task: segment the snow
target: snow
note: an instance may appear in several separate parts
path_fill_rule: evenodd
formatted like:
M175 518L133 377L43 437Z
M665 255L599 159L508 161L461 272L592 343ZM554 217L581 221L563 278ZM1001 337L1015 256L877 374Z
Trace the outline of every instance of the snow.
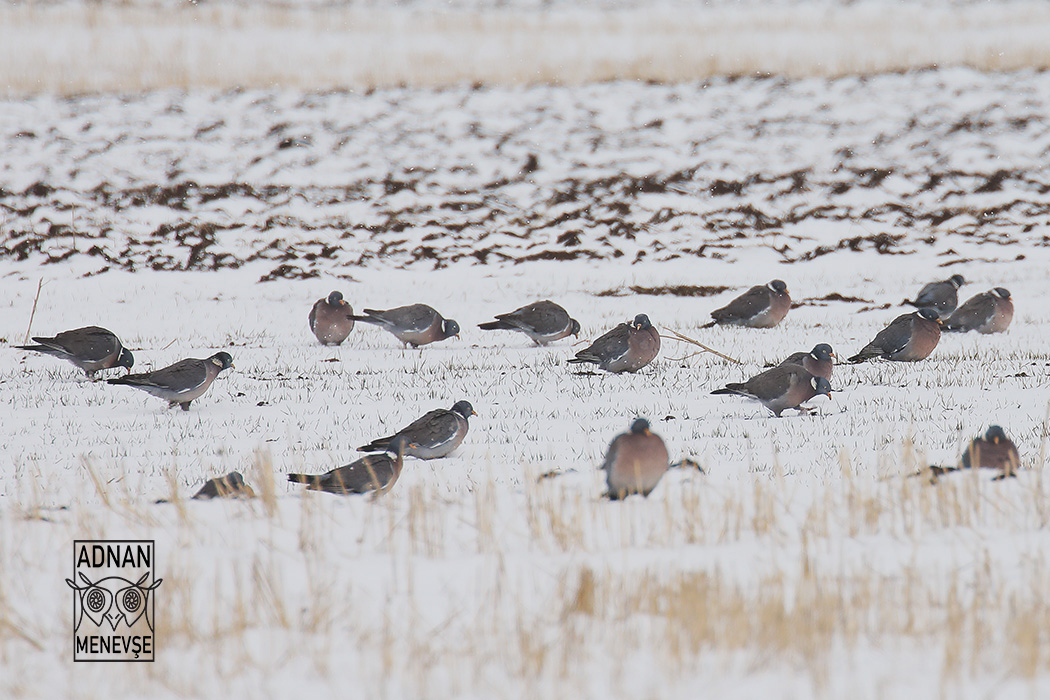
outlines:
M0 427L0 695L7 697L726 697L1042 697L1050 686L1047 437L1048 174L1050 78L1044 71L984 73L960 68L836 79L713 79L703 82L347 91L171 89L139 93L7 98L0 109L0 280ZM964 273L963 299L996 285L1009 288L1018 307L1012 327L1002 336L946 335L926 361L836 366L833 400L815 399L816 414L775 419L758 404L708 393L822 341L847 358L904 309L899 303L926 282ZM159 565L157 662L148 665L71 663L68 575L73 538L155 538ZM111 329L135 352L138 372L226 349L235 363L187 413L131 388L91 382L68 363L19 351L32 315L33 336L96 323ZM655 364L634 375L587 374L567 366L575 341L534 348L524 336L476 329L495 314L543 297L557 300L582 322L581 344L638 313L742 361L737 365L667 339ZM463 398L478 410L464 444L447 460L407 462L401 481L381 499L308 493L285 481L286 472L322 472L357 458L357 446ZM312 303L337 288L357 310L425 301L460 323L462 336L414 351L365 323L338 349L319 346L305 324ZM649 499L603 500L599 465L608 444L637 415L648 416L675 458L690 457L704 469L671 470ZM1015 480L965 473L933 484L912 475L924 465L954 463L970 439L995 422L1018 443L1023 469ZM713 311L746 287L783 278L798 305L776 329L701 328ZM253 501L156 503L236 469L264 496ZM727 288L709 297L654 295L646 290L678 284Z

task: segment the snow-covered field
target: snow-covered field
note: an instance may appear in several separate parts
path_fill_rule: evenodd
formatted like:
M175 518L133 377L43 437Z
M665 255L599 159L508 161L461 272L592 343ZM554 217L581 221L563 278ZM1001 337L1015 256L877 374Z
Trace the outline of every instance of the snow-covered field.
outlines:
M714 79L701 83L328 91L192 89L73 97L31 96L0 101L0 340L9 347L36 336L94 323L114 330L136 354L136 372L226 349L236 363L189 412L164 410L164 402L129 388L89 382L69 363L0 347L0 697L26 697L697 698L1029 698L1050 696L1050 484L1046 484L1050 299L1050 74L947 69L858 78ZM821 341L848 357L866 343L926 281L965 274L962 297L1004 285L1018 306L1010 332L997 336L947 335L926 362L836 367L834 400L817 399L815 415L774 418L758 404L708 393ZM74 538L156 539L158 648L154 664L72 664L69 567ZM543 297L559 301L583 324L582 342L639 313L743 361L740 366L666 339L657 362L633 376L582 373L564 363L580 345L533 347L524 336L476 329L495 314ZM357 458L355 447L461 398L478 410L464 444L449 459L409 462L396 488L379 500L300 492L283 474L324 471ZM424 301L461 323L462 337L413 351L363 323L341 348L321 348L305 326L311 304L336 288L358 309ZM638 415L648 416L675 458L693 458L704 470L672 470L648 499L605 502L599 465L608 442ZM973 435L1000 423L1020 448L1023 472L1004 482L970 473L932 485L910 475L928 463L953 463ZM798 306L776 330L701 329L709 314L747 286L784 278ZM254 501L154 503L190 494L202 480L236 469L262 494Z

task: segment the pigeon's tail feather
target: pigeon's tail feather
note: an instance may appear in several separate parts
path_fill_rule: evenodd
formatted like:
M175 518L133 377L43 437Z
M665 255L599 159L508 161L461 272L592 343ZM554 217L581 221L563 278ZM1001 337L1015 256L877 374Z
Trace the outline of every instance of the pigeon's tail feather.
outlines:
M847 360L849 362L854 364L866 361L881 356L882 352L875 348L869 347L864 348L858 353Z
M389 436L391 437L382 438L375 440L370 443L358 448L358 451L365 452L383 452L387 451L394 436Z
M47 354L55 354L56 352L55 348L41 344L36 345L19 345L14 347L18 349L37 352ZM38 342L42 339L33 338L33 340Z
M320 488L320 477L315 475L300 474L294 473L287 474L289 482L305 484L310 488Z
M480 324L478 327L483 330L513 330L514 327L505 321L499 320Z

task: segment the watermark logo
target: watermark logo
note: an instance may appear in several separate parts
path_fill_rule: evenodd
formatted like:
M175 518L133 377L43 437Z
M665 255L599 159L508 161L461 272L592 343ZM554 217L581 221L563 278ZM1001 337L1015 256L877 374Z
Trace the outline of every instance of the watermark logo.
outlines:
M154 540L74 540L74 577L65 581L74 591L73 625L74 629L74 661L153 661L155 652L154 621L156 590L163 580L153 576L155 559Z

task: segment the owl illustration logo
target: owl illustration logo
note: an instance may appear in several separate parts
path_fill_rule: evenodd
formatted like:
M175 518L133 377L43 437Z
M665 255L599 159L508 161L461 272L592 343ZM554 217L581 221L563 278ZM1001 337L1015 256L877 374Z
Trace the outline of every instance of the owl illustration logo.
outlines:
M76 592L74 610L74 634L78 633L85 616L97 627L102 628L103 622L108 622L114 633L122 622L129 630L142 618L152 634L153 621L147 612L150 594L162 583L163 579L158 579L148 586L143 585L150 575L148 571L135 582L116 576L109 576L93 582L82 572L78 573L85 585L79 586L71 579L65 579L66 584Z

